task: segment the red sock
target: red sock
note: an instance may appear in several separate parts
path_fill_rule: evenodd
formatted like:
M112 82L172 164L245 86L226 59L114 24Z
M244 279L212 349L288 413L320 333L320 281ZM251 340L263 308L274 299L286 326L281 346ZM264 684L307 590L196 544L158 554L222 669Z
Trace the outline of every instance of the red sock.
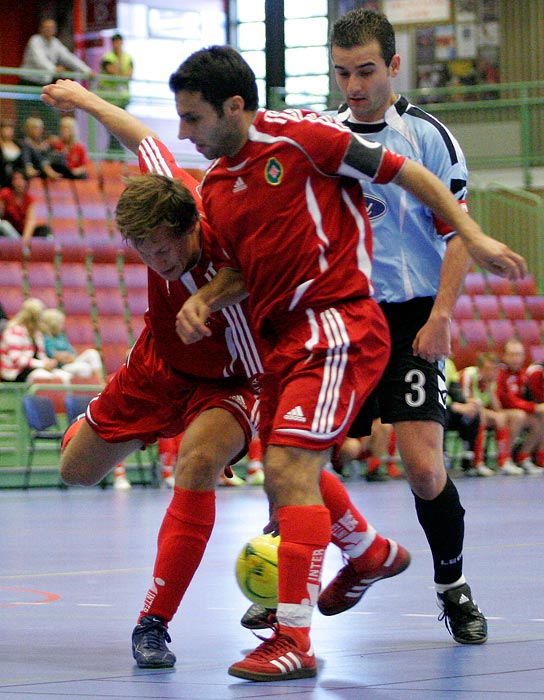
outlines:
M539 467L543 467L544 465L544 450L537 450L535 454L535 459L536 463Z
M376 457L369 457L367 460L367 473L371 474L372 473L376 471L377 471L381 464L381 459Z
M329 509L331 520L332 537L331 541L350 557L357 571L368 571L382 565L389 553L389 544L387 540L377 533L353 504L346 489L340 480L334 475L326 471L321 471L320 488L325 505Z
M523 463L526 459L530 459L530 455L528 452L520 450L517 455L517 463L519 464Z
M173 475L174 469L176 462L182 435L171 438L159 438L157 442L158 451L161 463L162 475L163 479Z
M114 478L126 477L126 471L124 462L122 462L116 466L114 470Z
M278 509L279 528L281 537L278 553L278 608L277 615L280 626L304 649L308 648L312 610L316 603L320 588L321 572L326 548L330 540L330 516L327 508L319 505L310 506L285 506Z
M485 429L484 425L480 424L476 438L474 446L474 464L478 465L484 462L484 449Z
M496 429L497 458L497 463L499 467L502 467L510 456L509 443L509 431L507 427L505 427Z
M152 585L147 594L139 619L146 615L155 615L160 617L167 623L172 619L201 561L215 521L215 491L190 491L174 486L174 494L163 521L158 538L158 550L155 562Z

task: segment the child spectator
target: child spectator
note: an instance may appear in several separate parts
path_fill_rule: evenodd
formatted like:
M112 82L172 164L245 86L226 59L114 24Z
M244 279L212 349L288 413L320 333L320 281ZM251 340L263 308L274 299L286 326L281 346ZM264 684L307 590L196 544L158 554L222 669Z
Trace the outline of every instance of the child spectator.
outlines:
M57 365L72 376L87 379L91 379L97 384L103 385L105 381L102 362L98 351L93 348L88 348L78 355L70 343L65 332L65 316L63 312L57 309L46 309L41 317L45 335L45 350L48 357L57 360Z
M24 131L25 137L23 142L22 153L23 162L26 174L28 178L37 177L46 178L54 180L63 177L51 167L51 145L49 141L45 136L44 121L38 117L29 117L24 124Z
M42 317L44 310L44 303L38 298L29 298L24 301L20 310L13 318L9 320L2 334L0 342L0 376L3 381L18 382L33 382L45 379L59 379L66 384L70 383L71 375L58 367L58 361L47 357L42 330Z

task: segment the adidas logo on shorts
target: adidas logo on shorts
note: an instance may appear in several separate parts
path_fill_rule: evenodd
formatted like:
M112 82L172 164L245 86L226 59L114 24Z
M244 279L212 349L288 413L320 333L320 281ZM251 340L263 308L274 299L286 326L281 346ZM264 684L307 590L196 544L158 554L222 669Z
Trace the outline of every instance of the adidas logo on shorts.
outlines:
M284 420L288 420L300 422L306 422L306 418L301 407L302 406L296 406L285 414L283 415Z

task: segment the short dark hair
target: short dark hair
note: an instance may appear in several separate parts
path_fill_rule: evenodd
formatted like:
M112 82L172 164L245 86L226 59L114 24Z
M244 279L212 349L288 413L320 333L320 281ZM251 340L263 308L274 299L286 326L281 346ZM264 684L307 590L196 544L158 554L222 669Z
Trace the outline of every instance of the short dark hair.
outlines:
M257 109L258 103L258 92L254 73L248 64L236 50L229 46L213 46L199 50L189 56L170 77L169 84L170 89L175 93L182 91L200 93L203 99L214 107L220 117L223 113L223 103L230 97L237 95L241 96L244 100L246 111L253 111Z
M123 40L123 36L119 33L116 33L111 36L111 41L118 40Z
M331 31L329 44L331 49L335 46L345 49L351 49L357 46L365 46L374 40L378 41L385 64L389 66L396 51L395 35L393 27L385 15L380 12L358 8L347 13L334 23Z

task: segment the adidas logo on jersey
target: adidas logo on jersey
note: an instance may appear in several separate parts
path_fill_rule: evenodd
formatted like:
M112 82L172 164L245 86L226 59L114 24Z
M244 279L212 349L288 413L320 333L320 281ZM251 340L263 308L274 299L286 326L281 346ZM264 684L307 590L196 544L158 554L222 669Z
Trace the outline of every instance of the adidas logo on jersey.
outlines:
M243 407L245 410L247 407L246 403L242 395L232 395L228 397L230 398L229 399L237 403Z
M306 422L306 418L301 407L302 406L296 406L285 414L284 414L283 418L286 420L290 420L300 422Z
M247 186L243 179L239 176L236 179L232 192L237 193L243 191L247 189Z

